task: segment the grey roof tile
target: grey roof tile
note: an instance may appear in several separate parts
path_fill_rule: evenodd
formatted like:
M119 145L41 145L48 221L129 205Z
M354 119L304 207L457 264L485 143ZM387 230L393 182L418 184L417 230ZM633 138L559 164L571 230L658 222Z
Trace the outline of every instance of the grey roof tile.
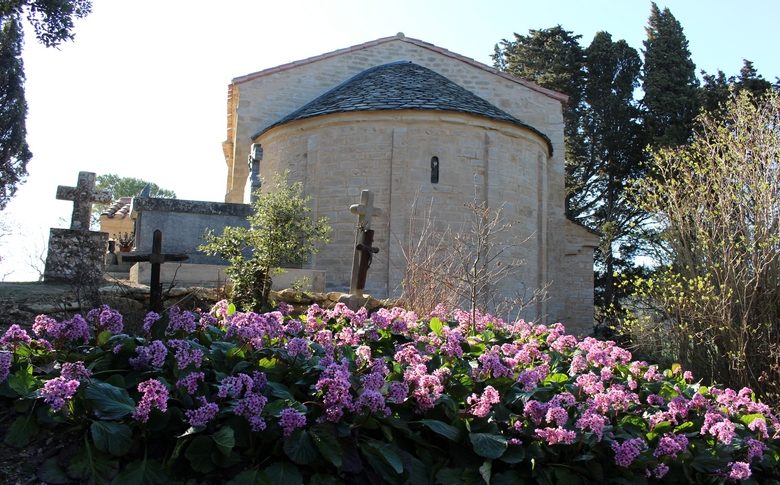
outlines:
M544 139L551 154L553 149L549 138L537 129L521 121L473 93L431 70L408 61L400 61L371 68L360 73L257 133L251 138L255 138L275 127L293 121L324 115L345 112L406 109L413 110L427 110L466 113L506 122L528 129Z

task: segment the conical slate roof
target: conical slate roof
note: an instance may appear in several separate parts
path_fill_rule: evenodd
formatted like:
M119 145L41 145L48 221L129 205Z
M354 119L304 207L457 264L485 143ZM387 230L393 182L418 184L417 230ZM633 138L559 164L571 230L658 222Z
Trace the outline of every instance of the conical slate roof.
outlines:
M255 138L275 127L289 122L323 115L346 112L388 110L427 110L465 113L511 123L530 130L543 138L552 154L552 146L548 137L533 127L519 120L480 97L437 73L431 70L408 61L401 61L374 67L362 72L264 129L253 136Z

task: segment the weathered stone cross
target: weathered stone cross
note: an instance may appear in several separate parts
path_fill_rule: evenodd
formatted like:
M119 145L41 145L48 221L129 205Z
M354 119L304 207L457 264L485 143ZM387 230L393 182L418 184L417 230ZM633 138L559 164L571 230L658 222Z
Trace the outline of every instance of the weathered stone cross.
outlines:
M111 194L107 191L96 191L95 186L96 174L91 172L79 172L78 179L76 187L60 186L57 187L56 198L60 200L68 200L73 202L73 209L71 223L71 230L89 230L92 210L92 205L94 202L105 203L111 202Z
M372 256L379 251L377 248L372 247L374 231L370 229L372 217L380 215L383 211L373 206L374 195L368 190L362 190L360 203L351 205L350 212L358 215L358 223L356 228L355 247L355 252L353 257L351 281L350 284L350 294L357 295L362 295L365 286L365 282L368 268L371 262Z
M152 252L149 254L131 254L123 257L123 261L136 262L147 262L151 263L150 288L150 310L160 314L163 310L162 297L162 285L160 281L160 268L161 264L171 261L183 261L188 259L188 256L183 254L164 254L161 252L162 240L162 233L158 228L153 234Z

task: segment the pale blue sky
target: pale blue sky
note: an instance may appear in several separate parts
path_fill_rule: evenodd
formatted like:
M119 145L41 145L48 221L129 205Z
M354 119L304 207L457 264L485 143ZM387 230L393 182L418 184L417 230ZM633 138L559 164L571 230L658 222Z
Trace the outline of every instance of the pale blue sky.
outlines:
M495 0L288 1L284 2L228 0L95 0L92 15L76 24L76 40L57 49L45 49L28 36L24 56L27 76L28 140L34 154L29 177L0 219L14 226L13 234L0 239L0 280L28 280L35 276L26 261L43 247L49 227L66 227L72 204L54 199L57 185L74 185L79 170L146 178L177 192L181 199L223 200L226 168L220 145L225 138L227 85L232 78L299 59L402 32L409 37L420 39L488 64L496 42L520 32L559 25L580 35L585 47L599 29L641 50L651 2L634 0ZM669 0L657 2L662 8L667 5L683 25L697 69L737 73L744 57L753 60L758 71L771 81L780 75L775 29L780 17L780 3L772 0Z

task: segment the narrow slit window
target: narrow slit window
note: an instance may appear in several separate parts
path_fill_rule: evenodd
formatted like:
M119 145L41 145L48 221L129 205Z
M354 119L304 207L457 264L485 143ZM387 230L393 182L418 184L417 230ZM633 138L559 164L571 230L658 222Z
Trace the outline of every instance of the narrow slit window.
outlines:
M439 181L439 159L436 155L431 158L431 183L436 185Z

